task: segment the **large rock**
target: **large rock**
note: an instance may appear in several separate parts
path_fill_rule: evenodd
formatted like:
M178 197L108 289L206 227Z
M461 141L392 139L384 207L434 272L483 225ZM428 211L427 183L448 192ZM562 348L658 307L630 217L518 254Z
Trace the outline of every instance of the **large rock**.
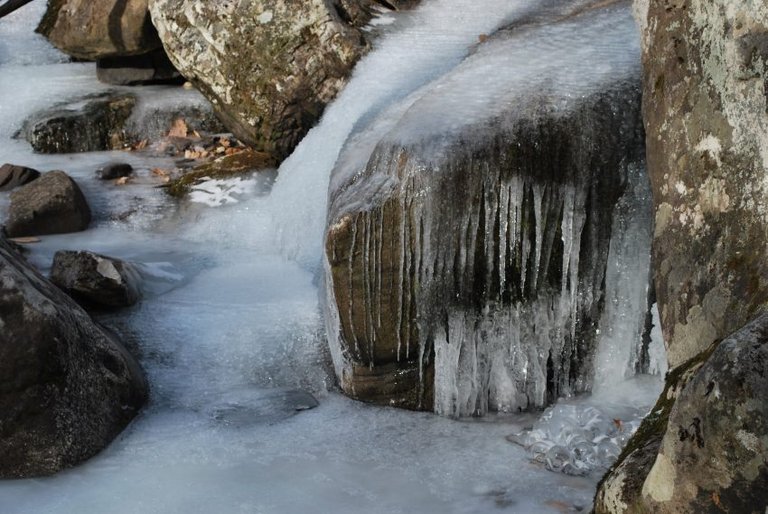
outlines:
M140 297L138 273L132 265L121 260L85 251L58 251L54 256L51 272L51 281L76 300L86 306L92 306L113 308L130 306L136 303Z
M91 219L91 212L86 200L77 184L64 171L51 171L29 184L11 193L11 201L9 209L9 218L5 227L8 237L18 237L65 233L83 231L88 227Z
M768 196L764 193L768 163L768 5L764 2L729 0L684 0L669 2L637 0L636 7L643 30L644 114L648 140L648 161L656 213L654 248L656 289L670 365L674 368L667 380L667 392L599 488L595 509L600 513L721 511L718 503L738 505L706 484L707 477L720 480L719 489L727 490L731 485L716 460L697 459L686 472L700 484L679 486L689 479L676 475L679 465L668 460L669 455L681 455L667 443L678 428L670 421L676 392L684 388L715 343L744 325L768 301L768 264L763 257L768 249ZM664 498L658 487L673 488L680 502L658 501L649 509L648 498ZM701 508L696 488L711 492L710 503ZM730 465L737 452L731 447L720 462ZM729 415L734 434L739 432L739 416ZM676 413L691 408L680 402ZM733 391L736 405L745 400ZM688 437L688 423L678 435ZM752 512L747 510L725 508L731 512ZM765 505L755 504L762 513Z
M180 72L211 100L225 124L242 140L280 160L286 157L319 118L325 106L339 92L352 68L368 47L360 29L370 18L370 7L378 4L392 6L391 2L378 2L374 0L247 0L239 2L201 2L197 0L150 0L150 12L170 59ZM415 2L394 2L395 7Z
M641 119L639 51L629 8L625 2L578 14L570 8L584 3L566 2L558 12L546 11L529 26L523 22L487 40L460 66L416 95L389 109L349 141L332 176L325 252L328 299L326 303L329 339L340 384L345 392L357 399L460 416L540 408L562 396L591 389L598 330L605 302L605 278L614 217L627 215L618 204L630 180L645 181ZM649 276L647 268L628 268L624 273ZM642 326L645 312L639 311L636 322ZM497 71L487 81L488 68Z
M763 514L768 507L768 388L768 314L763 314L745 327L679 369L685 368L685 372L671 376L674 387L668 387L650 419L645 422L639 433L646 435L642 445L631 443L624 459L613 471L609 481L598 492L595 512L643 512L687 514L706 512L730 512ZM645 474L635 474L641 462Z
M35 152L48 154L62 153L91 152L125 148L129 141L126 131L126 124L136 105L136 99L133 95L119 94L86 99L74 107L65 105L37 113L26 121L22 133Z
M46 36L51 43L65 53L80 59L93 60L111 57L144 54L161 47L161 43L151 21L148 10L148 0L49 0L47 10L37 31Z
M687 0L672 2L651 1L645 37L644 113L648 138L648 159L656 209L656 227L654 249L658 302L671 367L695 356L710 344L743 326L768 299L768 261L762 257L768 252L768 197L765 178L768 170L768 6L760 1L722 0Z
M47 475L77 464L96 454L112 441L139 411L147 397L147 385L138 364L112 336L94 323L81 308L34 270L0 236L0 456L0 479Z
M198 92L183 90L179 88L165 88L140 97L131 94L113 93L84 97L35 113L26 120L18 135L25 138L36 152L49 154L120 150L145 140L154 141L168 134L176 121L182 119L188 129L203 132L222 132L224 128L216 117L210 105Z

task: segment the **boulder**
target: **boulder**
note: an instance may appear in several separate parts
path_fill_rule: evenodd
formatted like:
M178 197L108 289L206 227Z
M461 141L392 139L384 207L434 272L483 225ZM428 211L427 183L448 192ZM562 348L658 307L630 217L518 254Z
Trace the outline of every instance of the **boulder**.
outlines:
M75 232L86 230L91 220L91 212L85 198L77 184L64 171L52 171L44 174L38 179L12 192L10 198L9 217L4 229L9 237L18 237Z
M136 105L136 99L133 95L117 94L83 99L75 105L63 106L43 111L34 115L26 121L21 133L31 145L35 152L47 154L103 151L123 148L129 144L129 138L126 133L126 124Z
M741 430L741 413L703 405L689 397L674 401L720 340L744 326L768 301L768 265L763 257L768 250L768 198L765 194L765 177L768 172L768 89L768 5L763 2L742 2L735 0L689 0L662 2L638 0L635 5L643 32L644 106L648 163L655 208L654 259L655 283L662 328L672 370L659 403L599 487L595 504L597 513L726 511L731 512L763 512L766 505L741 503L731 496L736 491L745 501L751 497L750 487L765 494L765 483L750 482L762 476L751 468L747 482L723 468L736 465L736 456L749 457L742 465L752 462L756 455L746 455L737 443L727 443L722 432L729 423L735 435ZM676 436L697 445L695 417L706 445L697 457L671 441ZM696 415L685 421L678 414L692 408L726 417L720 420ZM735 408L745 402L755 391L729 390ZM709 432L720 440L709 447ZM676 499L665 499L671 490ZM712 479L721 481L715 489ZM715 452L727 447L725 454Z
M0 191L8 191L27 184L35 179L39 178L40 174L37 170L30 168L6 163L0 166Z
M634 24L626 1L575 13L570 8L584 3L572 2L489 37L461 65L358 129L342 152L332 175L325 247L327 333L340 385L346 394L361 400L458 416L542 408L560 397L591 390L599 329L606 301L606 272L614 218L629 216L619 199L635 190L632 181L646 182L640 104L639 48L633 38ZM624 273L642 280L650 275L646 265L628 266ZM477 80L490 69L498 71L478 89ZM633 321L642 332L646 313L640 310Z
M639 512L690 514L705 512L730 512L763 514L768 507L768 403L768 315L762 314L743 328L677 369L685 371L672 374L666 390L650 417L643 424L638 434L645 437L635 439L599 489L595 505L596 513Z
M140 99L131 94L119 93L108 93L96 96L87 96L34 114L26 120L18 135L25 138L37 153L64 153L118 150L146 141L154 141L166 136L180 118L190 131L209 132L220 132L225 129L216 117L210 104L196 91L190 91L179 88L164 88Z
M674 2L651 2L644 39L644 110L648 141L648 157L656 214L654 256L658 302L671 367L677 366L745 324L768 299L768 261L762 257L768 252L768 198L765 181L768 165L768 4L735 0L687 0Z
M151 21L148 10L148 0L49 0L47 10L37 30L42 34L56 47L65 53L79 59L93 60L119 56L139 55L161 48L161 43Z
M137 414L147 399L147 384L137 363L112 335L93 322L81 308L33 269L0 236L0 456L0 478L18 478L48 475L83 462L107 446Z
M107 84L131 86L154 84L181 84L185 80L172 64L163 50L159 49L150 53L134 56L124 56L106 57L98 60L96 72L99 81Z
M133 168L130 164L124 163L110 163L97 170L98 177L102 180L112 180L129 176L133 173Z
M138 272L131 265L121 260L85 251L78 252L72 251L58 251L54 256L50 278L53 283L81 304L87 307L91 306L113 308L130 306L136 303L140 297Z
M248 0L241 2L200 2L196 0L150 0L150 10L166 51L176 68L213 103L221 119L238 138L279 160L285 158L320 117L324 108L342 88L353 66L369 47L360 29L371 17L371 9L374 5L394 7L414 2L387 2L340 0Z

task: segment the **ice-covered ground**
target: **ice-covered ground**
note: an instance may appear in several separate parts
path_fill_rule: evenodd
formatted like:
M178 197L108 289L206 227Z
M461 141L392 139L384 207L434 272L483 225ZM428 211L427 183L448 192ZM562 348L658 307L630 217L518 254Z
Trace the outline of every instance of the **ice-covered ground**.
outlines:
M0 22L0 161L68 171L80 183L96 214L92 228L81 234L45 237L32 247L31 261L45 271L56 249L88 249L137 262L144 278L145 300L135 308L104 319L139 351L153 390L149 407L105 452L80 467L50 478L0 482L0 512L4 514L163 513L478 513L495 512L538 513L575 511L589 507L599 473L578 477L552 473L505 437L536 423L532 416L462 421L358 404L335 393L319 314L316 268L322 230L328 174L345 139L357 123L453 67L479 37L537 5L536 1L480 0L434 0L392 25L391 32L357 70L355 79L300 150L285 165L273 195L270 176L253 181L238 202L214 208L200 202L177 206L156 189L149 169L172 165L168 161L119 152L78 155L36 156L25 143L9 139L27 114L81 94L105 90L96 82L93 64L68 64L30 30L45 3L39 0ZM655 384L628 385L616 396L603 417L636 416L654 396ZM139 180L123 187L95 180L93 170L110 160L125 160L137 166ZM318 396L320 407L291 416L275 389L302 388ZM283 257L282 243L304 266ZM0 194L0 212L8 194Z

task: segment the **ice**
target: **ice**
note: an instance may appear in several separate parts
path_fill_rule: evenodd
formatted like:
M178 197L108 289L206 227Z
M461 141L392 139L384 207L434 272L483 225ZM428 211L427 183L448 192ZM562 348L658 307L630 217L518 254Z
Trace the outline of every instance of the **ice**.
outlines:
M533 0L514 2L507 0L434 0L426 2L415 12L399 16L400 27L392 28L376 45L378 49L365 57L356 67L351 81L325 113L319 125L308 134L296 150L281 166L279 178L272 196L276 209L280 208L279 237L287 255L310 267L319 266L326 215L328 185L331 173L342 146L351 132L393 102L407 96L416 89L448 71L458 64L481 34L487 34L503 24L527 14L540 3Z
M72 155L33 155L25 142L10 138L26 117L37 110L108 88L96 82L93 64L64 64L62 56L30 32L46 3L38 0L0 22L0 159L41 169L64 169L81 185L95 215L91 229L78 234L43 237L30 247L29 260L46 273L57 249L89 249L135 263L142 277L143 302L133 308L99 317L139 354L153 389L148 408L108 449L84 465L49 478L0 482L0 510L3 514L162 513L398 513L547 513L589 508L597 477L572 477L548 472L543 466L530 463L527 451L505 441L505 435L522 431L534 418L490 416L484 420L463 421L360 404L336 394L318 302L318 277L312 272L319 260L329 173L348 134L392 103L400 115L411 104L395 102L416 91L457 64L482 34L528 13L541 2L430 0L412 15L399 15L386 37L357 70L354 80L301 148L281 169L283 176L272 196L270 180L204 184L206 202L174 202L157 188L150 169L172 167L172 160L125 152ZM124 187L95 179L94 170L115 159L135 166L136 179ZM300 389L315 395L321 404L315 409L284 417L291 404L275 392ZM504 192L510 234L523 230L516 189ZM145 103L148 123L159 90L151 89ZM620 405L642 405L634 387ZM471 402L464 383L455 384L457 395ZM285 260L279 240L298 261ZM186 94L167 90L169 103ZM428 268L419 258L403 265ZM0 211L9 195L0 192ZM500 390L509 390L500 374Z

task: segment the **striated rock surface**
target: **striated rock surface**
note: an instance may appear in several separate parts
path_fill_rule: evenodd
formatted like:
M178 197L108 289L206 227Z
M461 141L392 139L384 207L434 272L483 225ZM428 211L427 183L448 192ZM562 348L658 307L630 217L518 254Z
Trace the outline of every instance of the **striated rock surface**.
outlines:
M603 313L606 269L613 217L622 214L619 199L636 188L628 186L628 180L645 180L640 105L639 50L628 3L618 2L595 10L573 1L499 33L484 43L455 70L389 109L348 141L332 177L326 247L327 313L329 340L343 391L358 399L460 416L482 414L490 410L513 411L541 407L562 396L591 389L598 328ZM648 276L647 268L628 271ZM578 53L579 70L570 67ZM645 313L639 311L637 323L642 324Z
M416 2L377 2L373 0L248 0L241 2L201 2L197 0L150 0L150 11L167 53L180 72L211 100L224 123L242 140L280 160L286 157L319 118L325 106L342 88L351 69L368 47L360 29L370 18L373 5L406 6Z
M687 513L716 512L763 513L768 506L768 410L768 315L763 314L742 329L677 369L652 415L644 423L635 439L630 445L622 460L599 490L595 507L597 512L624 512ZM640 468L645 474L635 474Z
M51 171L29 184L14 191L10 196L9 217L4 228L9 237L19 237L85 231L91 220L91 212L85 197L77 184L64 171Z
M0 453L0 479L48 475L80 463L98 453L118 435L138 412L147 399L147 384L137 363L113 337L95 324L81 308L29 266L4 238L0 237Z
M121 260L85 251L58 251L54 256L51 272L51 281L69 295L85 306L92 306L112 308L129 306L135 304L140 298L138 273L132 265Z
M0 191L8 191L27 184L40 177L40 174L37 170L22 166L7 163L0 166Z
M80 59L93 60L111 57L144 54L161 47L161 43L151 21L148 10L148 0L48 0L48 8L38 29L51 43L65 53Z

